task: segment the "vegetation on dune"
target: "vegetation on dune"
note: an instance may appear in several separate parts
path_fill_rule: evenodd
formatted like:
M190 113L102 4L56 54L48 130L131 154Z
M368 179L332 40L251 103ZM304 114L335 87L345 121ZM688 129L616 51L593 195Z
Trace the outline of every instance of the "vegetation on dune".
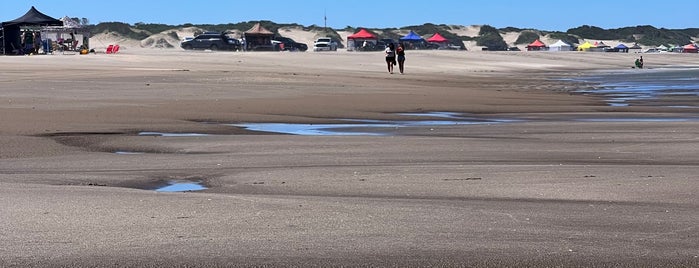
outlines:
M540 39L540 35L534 31L530 30L526 30L521 32L519 36L515 42L516 45L521 44L529 44L535 41L536 40Z
M627 27L615 29L603 29L599 27L586 25L570 29L566 32L586 39L607 40L621 40L625 42L651 46L663 44L686 44L692 42L693 37L699 36L699 28L694 28L679 30L671 30L663 28L659 29L649 25L631 27Z
M479 36L476 40L478 46L482 46L487 47L488 50L493 51L502 51L507 50L508 46L500 34L499 30L489 25L482 25L480 31Z
M128 24L119 22L107 22L94 25L89 25L88 28L93 35L101 33L116 33L122 36L129 38L138 40L142 40L149 37L153 33L148 31L139 31L135 28Z
M580 42L578 38L574 35L569 34L561 32L550 32L546 34L548 34L550 38L562 40L568 44L579 44Z

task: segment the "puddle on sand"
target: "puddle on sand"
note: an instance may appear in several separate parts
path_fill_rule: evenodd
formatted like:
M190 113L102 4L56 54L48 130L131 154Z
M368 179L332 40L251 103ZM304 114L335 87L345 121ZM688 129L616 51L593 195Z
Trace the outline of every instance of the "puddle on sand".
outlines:
M117 151L113 153L116 153L114 154L121 155L139 155L144 154L143 152L139 152L123 151Z
M224 124L224 125L237 127L252 131L309 136L384 136L395 135L392 130L406 127L431 127L465 125L478 125L529 122L533 119L503 118L484 118L472 117L467 114L452 112L426 112L424 113L400 113L396 115L411 117L424 117L426 120L381 120L359 119L337 119L348 123L330 124L271 123L256 123ZM594 122L674 122L695 121L699 120L695 115L685 117L663 118L630 117L626 118L575 118L563 119L563 121ZM139 136L180 137L191 137L212 136L209 134L191 133L140 132ZM130 155L142 154L138 152L119 151L115 154Z
M696 121L696 119L688 118L590 118L586 119L578 119L575 121L586 122L685 122Z
M209 134L195 133L176 133L156 132L139 132L138 135L141 136L150 136L171 137L195 137L210 136Z
M269 132L287 134L313 136L336 135L371 135L375 136L386 135L382 133L343 131L341 129L364 127L392 127L392 125L386 124L305 124L281 123L249 123L247 124L233 124L233 126L241 127L251 131Z
M172 181L166 186L159 188L155 189L156 192L177 192L198 191L207 189L207 187L205 187L200 183L202 182L180 181Z
M285 134L318 136L329 135L370 135L375 136L390 135L389 133L380 131L383 129L391 129L405 127L415 127L436 126L459 125L489 124L515 122L522 121L511 119L484 119L467 117L460 113L446 112L428 112L426 113L402 113L398 115L407 116L436 118L440 120L409 120L403 121L381 120L351 119L339 119L352 123L338 124L309 124L287 123L259 123L229 124L232 126L240 127L252 131L268 132ZM375 129L376 131L367 132L367 129Z

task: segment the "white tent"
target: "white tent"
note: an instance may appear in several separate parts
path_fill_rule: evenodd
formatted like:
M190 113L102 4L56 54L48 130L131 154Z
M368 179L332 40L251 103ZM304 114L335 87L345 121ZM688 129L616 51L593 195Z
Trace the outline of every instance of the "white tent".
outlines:
M549 46L549 51L572 51L573 47L565 42L561 40L560 40L555 43Z

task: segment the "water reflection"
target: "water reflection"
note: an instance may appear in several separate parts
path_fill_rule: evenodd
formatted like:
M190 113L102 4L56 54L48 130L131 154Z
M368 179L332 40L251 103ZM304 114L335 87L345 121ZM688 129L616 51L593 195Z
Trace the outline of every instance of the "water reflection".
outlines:
M195 133L177 133L157 132L149 132L145 131L143 132L139 132L138 135L141 136L150 136L171 137L195 137L206 136L210 136L209 134Z
M455 125L492 124L500 123L517 122L522 120L510 119L487 119L468 117L461 113L445 112L430 112L426 113L405 113L399 114L404 116L421 117L427 117L434 118L434 120L406 120L402 121L382 120L352 119L340 119L350 123L336 124L310 124L288 123L252 123L232 124L232 126L240 127L248 130L255 131L297 135L370 135L375 136L390 135L388 130L397 128L410 127L440 126ZM450 119L448 120L438 120L440 119Z
M579 81L598 83L602 87L597 89L589 89L576 91L579 93L605 96L607 100L608 105L617 107L634 106L659 106L677 108L697 108L699 101L699 69L658 69L654 70L634 70L580 78Z
M208 189L199 182L181 182L183 181L178 182L174 181L172 182L166 186L157 189L154 191L161 192L177 192L198 191Z

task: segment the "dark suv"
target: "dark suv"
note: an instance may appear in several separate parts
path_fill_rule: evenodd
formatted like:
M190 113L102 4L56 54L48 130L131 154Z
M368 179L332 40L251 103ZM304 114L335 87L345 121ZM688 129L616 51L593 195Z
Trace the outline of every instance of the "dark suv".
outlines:
M297 42L290 38L278 36L273 38L273 40L278 41L284 44L283 49L283 50L294 51L300 51L304 52L308 50L308 48L307 44Z
M195 49L225 50L238 50L241 48L241 44L237 39L228 37L225 33L211 32L206 32L199 35L192 39L181 42L181 47L186 50Z

